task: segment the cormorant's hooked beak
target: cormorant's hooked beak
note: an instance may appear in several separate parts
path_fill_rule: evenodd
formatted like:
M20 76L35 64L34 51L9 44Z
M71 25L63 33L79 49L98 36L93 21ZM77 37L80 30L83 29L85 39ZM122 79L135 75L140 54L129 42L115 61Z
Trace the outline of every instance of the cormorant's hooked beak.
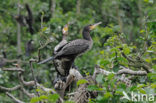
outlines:
M97 23L96 23L90 26L90 30L92 30L97 26L103 22L99 22Z
M67 31L68 33L68 30L69 24L66 24L62 30L62 31L64 35Z

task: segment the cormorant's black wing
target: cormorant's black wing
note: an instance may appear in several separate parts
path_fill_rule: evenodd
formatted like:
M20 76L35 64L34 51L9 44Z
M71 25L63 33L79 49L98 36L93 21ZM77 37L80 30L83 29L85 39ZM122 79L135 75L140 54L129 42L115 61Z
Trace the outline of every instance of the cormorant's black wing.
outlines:
M76 39L78 40L74 40L65 45L61 50L62 51L59 51L56 55L56 57L60 56L73 55L78 55L84 52L89 49L89 41L81 39Z
M56 54L58 52L68 43L67 40L62 40L59 44L55 46L54 50L54 54Z

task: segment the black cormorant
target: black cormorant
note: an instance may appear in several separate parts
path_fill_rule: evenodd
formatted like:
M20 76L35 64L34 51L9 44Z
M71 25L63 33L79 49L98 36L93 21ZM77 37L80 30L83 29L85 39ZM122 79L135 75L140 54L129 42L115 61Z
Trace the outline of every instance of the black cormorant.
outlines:
M88 25L84 27L83 31L82 35L83 33L83 39L77 39L70 42L64 45L54 56L47 59L43 61L42 61L39 63L37 64L42 64L47 62L51 60L60 59L61 59L65 62L63 64L65 68L63 69L61 70L63 71L58 70L60 71L59 74L67 76L69 73L69 71L72 65L73 64L76 57L82 54L88 50L92 48L93 42L93 41L90 35L90 31L94 29L97 25L101 24L101 22L91 25Z

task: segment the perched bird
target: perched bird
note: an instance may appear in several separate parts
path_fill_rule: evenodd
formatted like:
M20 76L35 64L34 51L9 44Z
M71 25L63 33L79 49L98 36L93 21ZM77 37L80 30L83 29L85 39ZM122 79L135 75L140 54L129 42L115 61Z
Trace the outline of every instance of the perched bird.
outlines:
M70 58L62 57L63 58L55 59L54 58L53 63L58 74L57 77L58 75L57 79L60 78L63 80L66 80L61 78L66 78L64 77L68 75L68 74L66 70L70 70L69 69L72 65L72 68L78 69L77 68L74 64L73 62L72 64L72 60L74 59ZM69 24L66 24L62 30L62 36L63 34L62 39L62 40L59 44L55 46L54 51L54 55L58 53L56 52L58 52L67 44L68 44L67 38L68 32L68 30Z
M5 58L1 57L1 54L0 56L0 68L1 68L6 65L6 61Z
M62 47L68 43L66 39L68 38L66 38L68 34L68 30L69 24L67 24L63 27L62 32L62 36L63 34L62 39L62 40L59 44L55 46L54 51L54 56L60 49L61 51Z
M33 17L32 12L28 4L25 4L25 7L28 13L27 16L26 16L20 14L15 16L16 21L22 26L27 26L30 33L33 34L34 32L33 25L32 27L33 21Z
M7 57L6 52L2 51L2 55L0 55L0 68L1 68L7 64L7 60L6 62Z
M34 30L32 25L33 23L33 17L32 12L28 4L25 4L25 7L28 13L28 15L26 17L27 24L28 24L29 31L32 35L34 32Z
M64 70L59 72L60 73L61 73L66 76L69 74L69 71L72 65L73 64L76 57L86 52L87 51L92 48L93 42L93 41L90 35L90 31L94 29L97 25L101 24L101 22L91 25L89 25L85 26L82 33L83 35L83 39L78 39L71 41L62 47L62 49L58 51L55 55L45 60L38 63L38 64L42 64L47 62L51 60L60 59L62 59L64 62L64 67L67 67L61 70Z
M29 40L26 44L25 50L26 54L26 56L30 56L33 50L34 50L33 41L34 40Z
M16 15L15 18L18 23L22 26L26 26L26 21L25 16L24 16L20 14L21 15Z

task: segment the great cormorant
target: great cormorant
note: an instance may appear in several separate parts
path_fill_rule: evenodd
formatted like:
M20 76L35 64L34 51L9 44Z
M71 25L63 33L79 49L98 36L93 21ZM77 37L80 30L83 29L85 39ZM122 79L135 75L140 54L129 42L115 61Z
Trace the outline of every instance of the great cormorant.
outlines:
M47 62L51 60L60 59L62 59L64 62L64 67L65 67L62 72L59 73L63 73L60 75L65 75L66 77L69 73L69 71L71 67L74 62L75 58L80 55L92 48L93 42L93 41L90 35L90 31L94 29L97 25L101 24L101 22L91 25L88 25L84 27L83 31L82 35L83 33L83 39L77 39L70 42L64 45L61 50L58 51L54 56L47 59L43 61L42 61L39 63L37 64L42 64Z
M58 77L60 75L61 76L65 76L66 73L65 72L66 68L68 68L68 65L71 65L69 64L70 62L69 63L64 60L66 58L58 58L60 59L55 59L54 58L53 63L58 74ZM55 46L54 51L54 55L58 53L68 42L67 41L68 30L69 24L66 24L62 30L62 40L59 44Z

